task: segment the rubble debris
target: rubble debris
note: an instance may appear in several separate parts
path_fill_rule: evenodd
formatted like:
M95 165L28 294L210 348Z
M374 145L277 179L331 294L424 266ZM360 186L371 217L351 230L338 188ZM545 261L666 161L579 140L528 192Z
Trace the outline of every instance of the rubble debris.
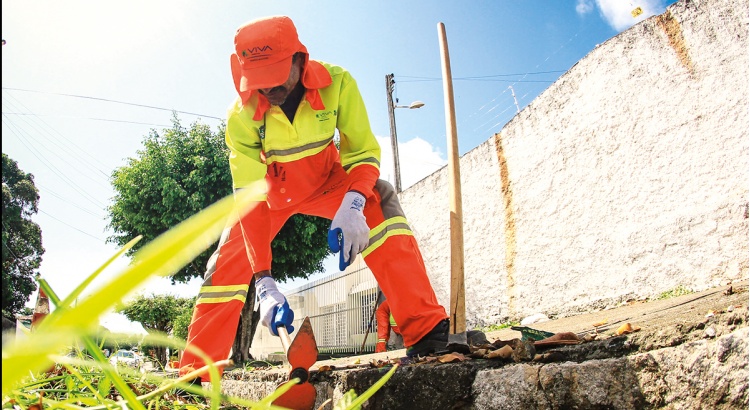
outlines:
M589 333L585 335L584 335L582 339L582 342L589 342L593 341L598 337L598 333Z
M591 325L595 328L595 329L599 327L603 326L608 323L608 318L605 318L604 320L597 322Z
M464 355L460 353L454 352L437 357L437 361L441 363L453 363L462 362L470 359Z
M536 353L536 349L533 342L527 341L522 341L513 348L512 356L513 360L517 363L524 361L532 361Z
M534 344L535 347L544 347L566 345L579 344L581 341L575 333L569 332L561 332L540 341L535 341Z
M511 326L511 329L517 331L521 332L522 335L521 340L541 340L550 337L554 335L554 333L549 332L536 329L524 326Z
M501 348L490 352L485 356L489 359L507 359L511 358L513 352L513 348L508 345L506 345Z
M635 332L641 330L641 328L636 326L631 325L631 323L627 322L619 327L616 331L615 334L618 336Z

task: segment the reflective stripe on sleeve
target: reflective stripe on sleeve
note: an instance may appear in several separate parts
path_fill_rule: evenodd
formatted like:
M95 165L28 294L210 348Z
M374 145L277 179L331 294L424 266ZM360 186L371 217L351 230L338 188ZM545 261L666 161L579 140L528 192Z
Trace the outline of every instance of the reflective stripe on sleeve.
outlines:
M369 158L364 158L353 163L345 165L343 165L343 168L347 171L356 166L366 164L370 164L375 165L379 170L380 164L380 163L377 158L371 157L367 157Z

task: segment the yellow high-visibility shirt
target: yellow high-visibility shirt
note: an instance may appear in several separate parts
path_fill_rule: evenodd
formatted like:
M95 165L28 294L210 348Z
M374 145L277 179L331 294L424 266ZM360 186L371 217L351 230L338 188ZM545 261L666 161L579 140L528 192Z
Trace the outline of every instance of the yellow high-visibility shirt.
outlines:
M239 97L229 109L226 133L226 141L230 151L230 164L234 188L240 188L265 177L269 183L268 202L272 207L283 207L295 204L320 187L327 177L334 162L339 162L349 174L349 188L370 196L379 172L380 148L371 129L365 106L355 81L348 71L341 67L321 62L331 76L332 84L318 90L324 106L323 110L314 110L308 98L303 98L291 124L279 106L270 106L258 121L253 119L262 96L255 92L244 106ZM333 139L336 128L340 136L340 149L336 150ZM372 168L364 172L352 172L365 165Z
M255 91L247 98L240 97L229 107L225 139L230 151L229 160L234 188L241 188L264 178L268 187L267 195L259 199L261 203L252 210L254 224L252 236L246 237L253 272L270 269L271 259L268 220L260 215L271 209L279 209L300 204L325 183L333 168L342 166L348 175L346 182L347 190L355 190L367 197L371 196L379 174L380 147L372 132L364 103L355 81L349 72L341 67L325 63L311 61L307 64L321 64L331 77L317 83L330 84L316 89L308 86L317 80L304 81L308 88L298 107L292 124L279 106L270 106L264 96ZM340 137L340 148L334 144L334 135L337 129Z

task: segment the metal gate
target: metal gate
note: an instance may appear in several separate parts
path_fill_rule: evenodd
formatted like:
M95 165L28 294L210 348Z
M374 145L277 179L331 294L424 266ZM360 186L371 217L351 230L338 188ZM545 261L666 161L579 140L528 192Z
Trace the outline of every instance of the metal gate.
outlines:
M372 273L360 256L345 270L310 283L284 294L295 314L294 325L297 329L304 317L309 316L320 354L343 355L364 352L373 352L377 339L377 324L373 314L378 291L377 283ZM366 334L366 340L362 349Z

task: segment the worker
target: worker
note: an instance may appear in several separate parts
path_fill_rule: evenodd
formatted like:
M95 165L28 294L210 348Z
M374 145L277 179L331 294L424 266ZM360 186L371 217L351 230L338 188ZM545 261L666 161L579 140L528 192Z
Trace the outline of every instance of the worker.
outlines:
M235 34L235 52L231 56L231 70L238 97L228 110L226 141L230 152L229 162L235 191L265 178L267 190L256 206L223 233L216 251L210 259L189 328L188 347L181 359L181 375L205 365L203 358L189 349L196 346L214 361L226 359L229 355L250 281L255 280L261 323L277 336L277 328L284 325L291 334L294 315L285 297L278 289L272 274L271 240L293 214L306 214L330 219L329 242L332 252L339 252L342 269L360 253L389 301L410 356L429 354L446 347L449 327L446 311L437 301L415 239L391 185L379 178L380 148L372 131L364 103L355 80L347 70L339 66L311 59L291 19L285 16L273 16L252 21L240 27ZM208 373L204 373L201 381L209 381ZM333 139L337 130L340 140Z
M375 352L377 353L389 350L399 349L403 348L403 340L398 326L390 311L390 308L387 299L381 302L376 311L377 329L377 335L378 337Z

